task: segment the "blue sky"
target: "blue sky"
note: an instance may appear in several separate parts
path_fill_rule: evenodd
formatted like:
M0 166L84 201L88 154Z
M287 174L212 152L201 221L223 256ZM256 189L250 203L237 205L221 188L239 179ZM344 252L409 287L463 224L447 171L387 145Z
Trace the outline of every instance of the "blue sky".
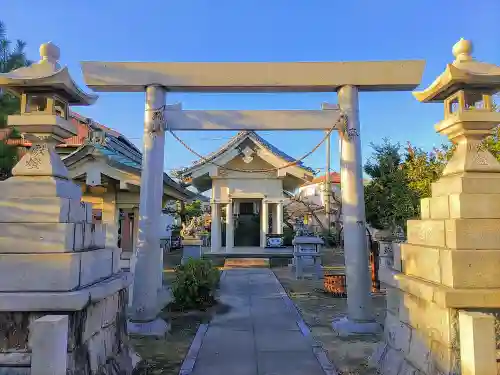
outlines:
M500 45L499 40L500 0L441 0L387 1L285 0L80 0L50 0L50 7L46 1L20 0L0 0L0 19L6 24L9 38L26 40L29 58L38 59L38 45L49 40L61 47L61 63L68 66L76 81L84 85L79 62L87 60L130 61L339 61L407 59L423 59L427 62L421 87L428 85L453 59L450 48L462 37L474 41L474 54L478 59L500 65ZM393 93L361 93L360 98L361 137L364 160L371 155L370 142L380 143L383 137L403 143L408 141L427 150L443 142L443 138L435 133L433 125L443 117L442 104L419 104L409 92ZM234 95L212 94L170 94L168 103L182 102L185 109L319 109L322 102L336 102L336 93L315 93L311 94L240 94ZM121 132L141 148L144 100L144 94L101 93L97 103L87 108L73 109ZM299 157L316 145L322 137L321 132L261 132L262 136L292 156ZM234 134L229 132L181 132L180 136L199 153L206 154L217 148ZM168 135L165 150L165 170L187 165L196 158ZM325 152L323 147L304 161L313 168L325 168ZM337 134L332 138L332 168L337 169L339 165Z

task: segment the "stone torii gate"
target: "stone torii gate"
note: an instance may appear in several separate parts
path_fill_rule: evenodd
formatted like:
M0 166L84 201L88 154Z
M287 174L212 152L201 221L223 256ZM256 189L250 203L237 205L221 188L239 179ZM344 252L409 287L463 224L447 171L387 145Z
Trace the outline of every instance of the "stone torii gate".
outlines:
M333 322L333 328L341 334L374 332L379 329L373 317L370 292L371 286L365 236L365 220L358 98L358 91L411 91L420 84L425 62L420 60L403 60L399 61L353 62L235 63L158 63L136 62L81 62L86 85L97 92L146 92L143 167L141 182L140 212L132 307L131 332L161 334L167 327L157 317L159 310L158 293L161 288L162 266L157 224L160 216L161 202L160 188L163 170L165 129L178 130L330 130L345 116L346 121L341 142L341 177L348 301L348 316ZM336 92L339 106L327 106L322 110L250 111L186 111L166 105L166 92L208 92L227 93L286 92Z

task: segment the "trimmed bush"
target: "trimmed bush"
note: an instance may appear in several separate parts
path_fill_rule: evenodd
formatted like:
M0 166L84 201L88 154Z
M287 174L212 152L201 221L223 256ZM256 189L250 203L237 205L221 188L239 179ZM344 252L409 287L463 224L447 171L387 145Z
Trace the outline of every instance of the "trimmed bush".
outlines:
M219 284L220 278L220 271L209 260L197 259L189 259L185 264L177 267L175 271L175 279L172 284L172 291L176 307L180 309L200 309L211 306L215 303L215 292Z

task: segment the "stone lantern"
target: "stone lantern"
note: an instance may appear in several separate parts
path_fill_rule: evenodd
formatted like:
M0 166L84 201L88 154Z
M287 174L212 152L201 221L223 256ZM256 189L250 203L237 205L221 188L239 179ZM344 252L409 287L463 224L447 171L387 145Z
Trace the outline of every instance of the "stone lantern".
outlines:
M448 137L457 146L452 158L448 163L444 171L443 176L469 172L500 172L500 165L491 153L482 146L482 141L500 121L500 113L496 111L491 97L500 90L500 67L490 64L477 61L471 56L472 50L472 42L462 39L452 47L455 60L452 64L448 64L445 71L426 89L420 92L415 92L414 96L420 101L425 103L438 102L444 102L444 120L435 125L436 131Z
M58 47L49 42L40 47L41 60L37 63L0 75L0 87L20 97L21 101L20 114L8 116L8 126L15 127L33 144L30 150L15 167L12 172L13 176L49 176L65 180L68 176L67 171L60 158L56 153L54 147L66 138L76 135L76 130L68 118L69 105L90 105L96 100L97 96L86 94L80 90L70 77L67 67L61 67L58 62L60 52Z
M500 67L475 60L472 56L472 43L462 39L452 48L455 59L429 87L413 94L420 102L444 102L444 119L435 125L437 132L446 136L455 144L455 150L440 179L432 184L432 196L421 200L421 219L407 221L407 242L400 244L400 258L385 272L380 274L381 282L387 286L387 309L384 340L372 357L381 374L405 373L434 374L476 374L497 375L498 319L500 308L500 280L498 273L500 262L500 162L482 145L483 140L500 121L500 113L494 109L492 96L500 90Z
M71 79L67 68L59 65L59 48L47 42L40 47L41 61L0 75L0 88L21 98L20 114L8 116L8 125L17 128L32 145L29 151L12 170L12 177L0 183L0 323L9 328L0 332L0 339L3 343L3 350L15 356L29 353L28 360L14 366L8 357L0 357L0 373L29 373L29 366L37 373L73 373L78 370L84 373L111 373L117 369L123 374L130 374L132 370L131 354L125 338L126 326L127 289L131 280L130 275L119 270L120 248L106 248L105 225L92 223L92 205L81 201L81 189L69 178L67 169L55 150L55 146L76 133L68 117L69 105L90 105L96 100L96 96L85 94ZM16 332L15 338L8 332Z

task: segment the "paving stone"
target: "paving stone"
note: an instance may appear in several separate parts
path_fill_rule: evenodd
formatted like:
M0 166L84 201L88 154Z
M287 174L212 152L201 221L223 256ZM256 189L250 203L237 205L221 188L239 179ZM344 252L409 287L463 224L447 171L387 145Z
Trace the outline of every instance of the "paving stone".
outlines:
M261 331L255 332L255 336L257 351L291 351L312 350L309 342L299 331L282 331L278 332L274 331Z
M236 269L226 271L221 281L220 296L221 302L231 307L228 313L216 315L212 320L205 335L191 375L218 375L227 374L250 375L317 375L324 374L321 366L314 353L311 341L303 336L297 324L297 317L285 302L281 294L282 289L273 273L267 269Z
M281 313L285 314L290 312L288 307L282 298L277 299L273 299L257 301L252 301L251 305L251 309L252 313L256 313L258 314L262 312L267 313L273 312L274 313Z
M295 319L290 317L284 317L281 315L277 314L275 315L258 317L254 316L252 318L253 326L256 331L298 331L300 330Z
M203 340L202 346L198 356L200 358L215 356L220 358L231 357L245 358L251 355L255 352L255 348L253 332L249 331L238 331L222 327L210 326Z
M259 352L257 357L258 363L258 375L323 375L325 375L320 365L312 351L294 351L292 352Z
M254 330L252 321L250 317L245 317L247 318L242 317L238 318L234 318L220 319L213 319L210 324L211 327L223 327L229 330L240 331L250 331Z
M257 371L257 363L255 358L248 358L243 360L239 358L225 358L214 357L210 358L204 358L202 359L198 358L195 364L193 371L190 375L234 375L260 375Z

